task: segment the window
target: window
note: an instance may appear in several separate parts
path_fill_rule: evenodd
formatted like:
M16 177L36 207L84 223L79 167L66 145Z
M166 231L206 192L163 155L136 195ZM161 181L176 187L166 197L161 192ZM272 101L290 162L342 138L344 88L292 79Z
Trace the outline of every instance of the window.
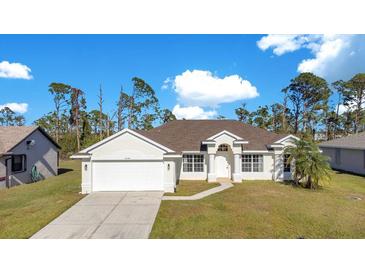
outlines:
M263 156L261 155L252 155L252 164L253 172L263 172Z
M183 155L183 172L203 172L204 170L204 155L200 154L185 154L187 155Z
M249 154L243 154L242 157L242 172L263 172L263 155Z
M288 160L290 156L289 154L285 154L284 157L284 172L291 172L291 165L288 161Z
M26 169L26 155L13 155L12 158L12 164L11 166L12 172L24 172Z
M202 155L194 155L194 171L197 172L203 172L204 170L203 161L204 163L204 156Z
M224 144L220 144L222 145L219 145L218 150L219 151L228 151L228 145Z
M335 163L338 165L342 164L341 163L341 149L336 149L335 152Z
M251 172L251 165L252 159L252 155L242 155L242 172Z

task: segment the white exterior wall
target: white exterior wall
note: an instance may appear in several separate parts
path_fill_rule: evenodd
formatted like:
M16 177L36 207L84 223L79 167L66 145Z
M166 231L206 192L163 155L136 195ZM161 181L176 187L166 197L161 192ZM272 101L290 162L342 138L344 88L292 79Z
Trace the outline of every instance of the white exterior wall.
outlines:
M164 188L165 192L173 192L175 191L176 183L176 164L174 160L165 160L164 163L164 180L163 185L164 183Z
M129 133L125 133L112 140L90 151L93 159L111 159L109 158L126 160L131 159L163 159L164 152L160 149L153 145L148 143L144 140Z
M332 168L345 171L352 172L358 174L365 175L364 150L346 149L341 148L340 151L341 150L340 164L336 164L335 158L336 152L336 148L323 148L325 147L321 148L323 154L329 157L330 157L330 161L329 161Z
M92 167L90 159L82 159L81 165L82 183L81 182L82 193L85 194L90 193L92 190L91 185L91 181Z
M260 153L259 152L255 153L244 152L244 154L254 154L263 155L263 172L242 172L242 179L245 180L273 180L274 166L274 155L272 152ZM242 171L242 166L240 170Z
M114 191L119 189L138 190L164 190L167 192L173 192L176 185L176 181L175 158L163 158L165 152L148 141L128 132L126 132L89 151L91 158L83 159L81 163L82 173L82 193L89 193L93 191Z

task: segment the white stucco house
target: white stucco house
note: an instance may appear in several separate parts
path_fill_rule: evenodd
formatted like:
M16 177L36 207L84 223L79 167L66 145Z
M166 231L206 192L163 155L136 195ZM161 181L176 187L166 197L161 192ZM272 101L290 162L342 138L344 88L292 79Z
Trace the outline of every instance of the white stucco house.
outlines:
M333 169L351 172L356 174L365 175L365 132L355 134L345 137L339 138L324 142L320 143L319 146L323 154L329 157L329 163Z
M82 193L88 193L98 191L144 191L151 190L173 192L179 180L206 180L213 183L219 178L227 178L237 183L247 180L270 180L279 181L291 179L291 165L285 164L283 151L286 146L291 145L297 137L290 135L280 135L233 120L175 120L148 131L125 129L75 154L70 158L82 160Z
M33 175L37 175L37 179L42 179L59 174L58 173L59 153L60 146L41 128L36 126L0 126L0 188L10 187L18 185L32 182L32 168L34 172Z

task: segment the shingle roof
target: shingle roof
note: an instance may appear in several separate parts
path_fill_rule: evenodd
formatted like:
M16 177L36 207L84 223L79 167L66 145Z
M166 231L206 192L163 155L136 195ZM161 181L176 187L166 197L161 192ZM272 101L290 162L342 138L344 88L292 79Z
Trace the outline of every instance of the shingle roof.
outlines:
M59 148L60 148L58 144L46 133L40 127L34 126L0 126L0 155L8 152L33 132L38 129L53 143Z
M365 151L365 132L361 132L363 133L360 133L341 138L335 139L329 141L323 142L318 145L321 147L328 147L339 148L360 149L364 149Z
M165 146L177 152L188 151L199 151L201 148L201 142L218 133L225 130L234 134L249 142L245 147L248 150L267 150L267 145L271 144L279 140L289 134L278 134L237 121L233 120L175 120L147 131L139 130L137 132L152 140Z

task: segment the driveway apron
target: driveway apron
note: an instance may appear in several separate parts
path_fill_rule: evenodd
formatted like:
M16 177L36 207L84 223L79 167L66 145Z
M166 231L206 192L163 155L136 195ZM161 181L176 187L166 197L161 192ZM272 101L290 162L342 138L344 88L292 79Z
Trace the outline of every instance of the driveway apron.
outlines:
M106 239L146 239L148 238L159 209L163 192L96 192L88 195L49 224L32 236L31 239L83 239L87 238Z

